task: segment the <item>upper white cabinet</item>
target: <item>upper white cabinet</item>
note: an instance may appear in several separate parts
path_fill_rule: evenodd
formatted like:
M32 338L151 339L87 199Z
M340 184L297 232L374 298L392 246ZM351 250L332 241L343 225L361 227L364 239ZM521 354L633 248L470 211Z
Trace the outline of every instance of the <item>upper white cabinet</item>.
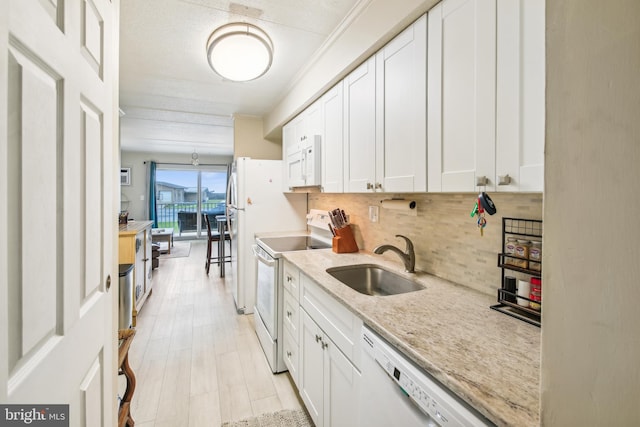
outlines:
M344 95L344 192L365 192L374 190L376 175L376 98L375 57L372 57L348 75L343 81Z
M344 81L345 177L344 182L345 192L409 192L426 191L426 71L426 45L427 19L424 15L390 42L376 54L346 77Z
M339 193L343 192L343 136L344 130L343 125L344 121L343 96L343 82L341 81L320 98L321 114L323 118L322 161L322 188L323 192Z
M488 191L543 191L544 113L544 3L536 0L445 0L429 11L428 52L428 191L475 191L484 182Z
M315 164L320 165L320 157L315 155L310 160L309 150L317 150L314 144L318 139L322 140L323 129L324 124L321 105L318 100L290 122L283 127L283 159L286 166L285 171L285 191L288 191L295 187L299 187L311 185L320 185L314 178L313 182L309 182L310 176L314 174L315 170Z
M485 176L492 178L495 174L496 30L496 0L444 0L429 11L428 50L428 191L476 191L476 177Z
M381 183L383 192L423 192L427 190L427 124L426 120L427 48L427 18L425 14L390 42L376 54L376 108L376 121L378 142L376 153L376 183Z
M543 191L544 175L545 90L545 3L537 0L525 0L517 1L499 0L497 11L497 87L496 170L497 191ZM511 179L504 179L507 175Z

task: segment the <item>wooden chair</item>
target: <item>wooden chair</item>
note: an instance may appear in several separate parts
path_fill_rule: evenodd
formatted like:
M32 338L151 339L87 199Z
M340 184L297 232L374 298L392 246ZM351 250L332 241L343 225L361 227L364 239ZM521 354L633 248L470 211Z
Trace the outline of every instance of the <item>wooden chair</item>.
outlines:
M220 240L220 234L218 230L212 230L211 223L208 214L203 214L203 218L206 225L208 238L206 258L205 267L207 275L209 274L210 266L213 261L217 264L221 262L230 262L232 256L228 255L222 257L218 256L213 256L213 243L219 244ZM229 248L231 252L231 240L229 232L225 230L224 235L224 240L229 240Z

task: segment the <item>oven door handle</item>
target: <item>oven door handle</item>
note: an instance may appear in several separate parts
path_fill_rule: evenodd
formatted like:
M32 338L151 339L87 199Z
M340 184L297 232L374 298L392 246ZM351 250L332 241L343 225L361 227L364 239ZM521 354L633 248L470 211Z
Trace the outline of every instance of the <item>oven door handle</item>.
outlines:
M275 266L276 262L276 260L272 259L268 259L261 255L258 250L258 246L256 245L252 245L252 250L254 254L255 257L261 262L269 266Z

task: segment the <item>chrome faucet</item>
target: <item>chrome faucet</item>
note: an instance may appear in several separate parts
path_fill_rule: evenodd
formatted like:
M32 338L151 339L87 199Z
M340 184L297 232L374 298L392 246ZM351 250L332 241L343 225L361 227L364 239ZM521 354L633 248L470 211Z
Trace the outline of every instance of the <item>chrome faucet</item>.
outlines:
M405 271L409 273L415 273L415 255L414 248L413 244L410 239L405 236L401 235L397 235L394 237L399 237L404 239L406 243L406 248L404 252L395 246L386 244L376 247L373 252L377 254L382 254L389 249L399 255L403 262L405 267Z

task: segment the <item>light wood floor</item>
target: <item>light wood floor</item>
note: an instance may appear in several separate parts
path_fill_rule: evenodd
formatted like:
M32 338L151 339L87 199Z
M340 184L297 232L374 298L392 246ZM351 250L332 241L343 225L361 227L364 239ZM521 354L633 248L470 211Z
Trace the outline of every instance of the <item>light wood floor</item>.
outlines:
M138 427L219 426L222 422L236 420L282 409L298 409L302 405L287 373L275 375L271 373L254 331L252 315L237 315L229 283L219 278L217 267L212 266L209 277L204 270L205 243L192 241L190 257L161 259L159 268L153 272L153 291L138 315L137 332L130 350L130 362L136 376L137 384L132 403L132 415Z

